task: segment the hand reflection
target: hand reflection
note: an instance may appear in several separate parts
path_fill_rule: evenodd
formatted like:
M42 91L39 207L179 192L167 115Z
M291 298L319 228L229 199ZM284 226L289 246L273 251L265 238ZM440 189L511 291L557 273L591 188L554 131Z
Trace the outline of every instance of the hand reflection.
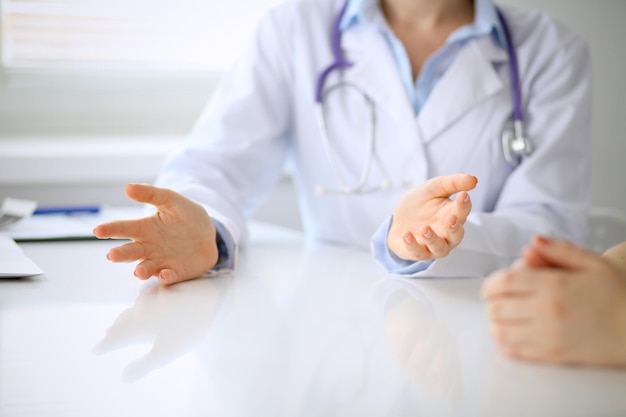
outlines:
M414 394L419 397L420 402L426 401L439 403L443 401L448 406L458 405L461 394L461 379L459 359L455 340L443 324L437 319L429 298L417 285L408 280L390 278L379 283L376 292L376 296L383 307L384 324L391 352L398 364L410 377L415 386ZM437 399L431 395L434 390Z
M129 383L140 379L156 369L167 365L190 350L204 338L215 316L224 304L230 279L226 276L214 276L180 283L174 286L148 285L137 298L133 306L123 311L108 330L105 336L94 348L94 353L101 354L120 349L130 345L146 343L152 343L152 348L147 354L131 362L124 370L123 379Z

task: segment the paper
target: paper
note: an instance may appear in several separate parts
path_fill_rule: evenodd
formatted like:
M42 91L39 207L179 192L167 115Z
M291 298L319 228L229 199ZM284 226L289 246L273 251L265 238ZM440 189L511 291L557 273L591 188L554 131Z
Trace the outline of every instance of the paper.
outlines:
M105 207L97 214L84 213L67 215L63 214L57 214L35 215L0 230L0 235L11 238L18 242L37 241L76 240L96 239L93 233L93 228L99 224L113 220L129 219L139 217L144 214L141 207Z
M0 231L0 236L4 236L9 237L17 241L29 241L70 240L95 239L92 232L93 228L99 223L101 217L87 214L73 215L56 214L52 215L33 216L18 223L10 226Z
M35 262L26 256L14 240L7 237L0 236L0 278L13 278L26 277L40 275L44 273Z
M30 217L36 208L37 204L35 201L17 199L6 197L3 201L0 207L0 229L6 228L10 225L16 223L22 219Z

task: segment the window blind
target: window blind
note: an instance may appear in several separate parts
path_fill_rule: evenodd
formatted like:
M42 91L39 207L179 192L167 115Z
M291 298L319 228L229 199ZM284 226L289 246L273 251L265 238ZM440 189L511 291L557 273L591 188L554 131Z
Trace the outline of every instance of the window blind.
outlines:
M2 66L11 69L88 69L103 68L175 70L211 70L220 71L228 67L239 54L253 33L257 21L267 8L277 4L279 0L135 0L0 0L1 20Z

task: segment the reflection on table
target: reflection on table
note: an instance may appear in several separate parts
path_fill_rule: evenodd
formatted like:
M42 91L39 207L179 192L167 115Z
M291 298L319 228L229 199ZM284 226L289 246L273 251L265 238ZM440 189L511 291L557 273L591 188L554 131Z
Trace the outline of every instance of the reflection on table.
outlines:
M33 279L0 281L0 415L13 417L26 415L59 416L407 416L518 416L626 415L626 372L620 371L550 367L514 362L500 356L489 338L482 304L479 297L480 279L415 280L388 276L375 266L367 251L306 241L300 233L262 224L253 224L251 243L241 255L236 272L212 274L170 287L162 287L154 280L140 281L132 276L133 264L109 264L104 255L115 242L76 242L24 244L23 248L47 273Z

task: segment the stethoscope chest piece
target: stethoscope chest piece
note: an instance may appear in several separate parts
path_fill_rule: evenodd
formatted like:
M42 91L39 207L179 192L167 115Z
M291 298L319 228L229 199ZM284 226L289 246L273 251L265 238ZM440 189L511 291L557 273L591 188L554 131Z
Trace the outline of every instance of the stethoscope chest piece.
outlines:
M522 123L516 120L514 123L514 129L505 129L502 134L502 144L501 142L504 157L508 164L512 166L516 166L521 162L522 158L529 156L533 151L532 143L527 137L524 131Z

